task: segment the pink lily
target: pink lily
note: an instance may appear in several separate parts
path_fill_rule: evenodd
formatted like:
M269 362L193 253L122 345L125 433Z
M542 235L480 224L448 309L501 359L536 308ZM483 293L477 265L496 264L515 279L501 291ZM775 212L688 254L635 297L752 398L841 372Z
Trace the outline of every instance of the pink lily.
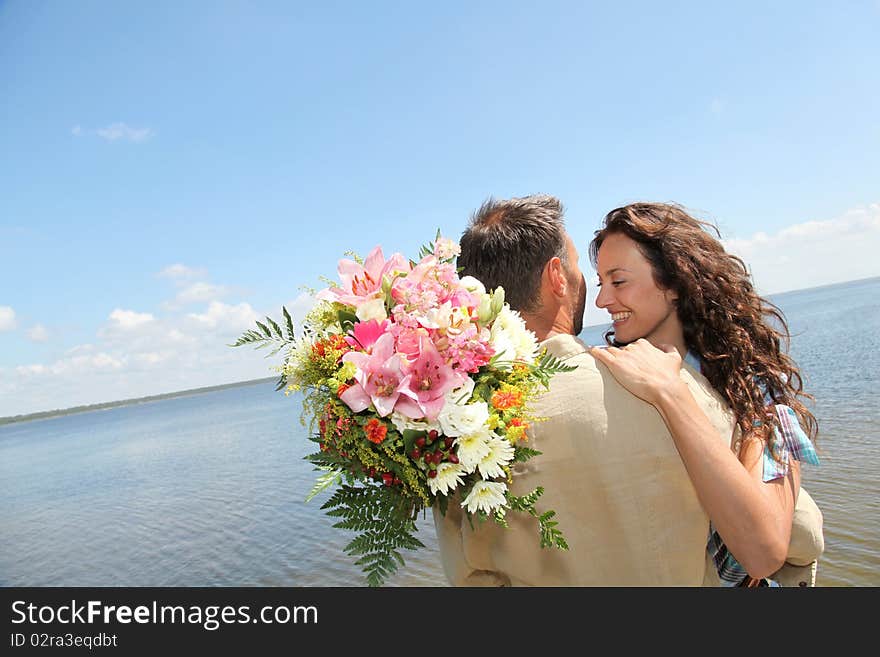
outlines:
M338 262L338 273L342 283L341 287L329 287L319 292L316 296L317 300L334 301L339 302L356 308L366 301L382 297L382 280L385 275L393 276L395 272L410 272L409 261L402 255L396 252L386 263L380 246L376 246L367 257L363 265L351 260L343 259Z
M355 412L359 412L368 408L372 404L380 417L385 417L392 412L401 394L409 394L410 375L402 371L402 360L399 354L394 353L394 337L386 332L372 345L372 353L349 351L342 358L343 362L353 362L357 368L355 376L356 383L343 392L339 398Z
M380 323L378 320L370 320L366 322L359 322L354 325L351 333L344 338L346 343L353 347L370 353L372 347L381 336L385 334L390 324L389 320L384 320Z
M461 385L464 381L464 376L446 363L429 337L423 336L420 341L420 352L418 358L409 368L408 390L403 390L397 404L397 410L412 419L424 417L431 421L435 420L442 410L445 402L445 393Z

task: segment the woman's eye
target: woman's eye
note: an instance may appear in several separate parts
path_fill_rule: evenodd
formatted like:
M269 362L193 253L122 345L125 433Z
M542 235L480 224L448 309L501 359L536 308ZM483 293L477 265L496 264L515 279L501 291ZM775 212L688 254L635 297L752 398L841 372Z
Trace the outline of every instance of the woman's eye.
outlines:
M612 285L615 287L617 287L624 283L626 281L612 281Z

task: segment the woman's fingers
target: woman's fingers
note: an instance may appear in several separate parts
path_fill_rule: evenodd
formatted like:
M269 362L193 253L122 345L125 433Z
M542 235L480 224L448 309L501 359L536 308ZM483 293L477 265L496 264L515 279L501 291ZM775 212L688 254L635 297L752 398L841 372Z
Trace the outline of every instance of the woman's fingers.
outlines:
M597 360L603 363L608 367L614 359L614 354L610 352L610 349L616 349L612 347L602 348L594 346L589 349L590 354Z

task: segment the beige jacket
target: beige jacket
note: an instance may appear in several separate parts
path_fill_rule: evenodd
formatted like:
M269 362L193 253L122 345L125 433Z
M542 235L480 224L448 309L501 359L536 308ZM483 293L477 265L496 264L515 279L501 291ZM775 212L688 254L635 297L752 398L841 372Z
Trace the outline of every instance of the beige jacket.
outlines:
M707 577L706 545L709 523L665 424L655 408L627 392L608 371L587 353L585 344L571 335L559 335L541 343L551 353L578 367L575 371L556 375L533 411L548 419L533 426L530 446L543 454L514 467L513 494L522 495L541 485L546 491L536 505L541 512L553 508L570 549L541 548L536 519L516 512L506 514L510 527L505 529L490 521L472 529L456 501L451 501L445 516L433 510L445 573L450 583L459 586L700 586ZM726 404L701 375L686 368L680 373L717 432L717 440L728 446L735 423Z

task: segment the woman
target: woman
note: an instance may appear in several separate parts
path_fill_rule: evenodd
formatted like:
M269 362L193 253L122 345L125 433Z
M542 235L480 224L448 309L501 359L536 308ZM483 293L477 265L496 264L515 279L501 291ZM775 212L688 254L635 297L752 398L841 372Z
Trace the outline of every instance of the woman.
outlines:
M589 247L601 288L595 305L610 312L614 324L607 349L593 347L591 351L633 393L655 406L665 421L712 524L709 546L725 585L773 585L767 578L781 567L787 556L800 480L797 458L817 463L811 442L817 435L817 421L801 400L806 397L797 365L780 349L789 332L780 310L756 294L743 261L726 252L720 242L705 230L710 226L691 217L677 204L637 203L610 211ZM694 365L726 400L736 417L738 434L731 450L707 438L714 431L679 375L683 359Z

